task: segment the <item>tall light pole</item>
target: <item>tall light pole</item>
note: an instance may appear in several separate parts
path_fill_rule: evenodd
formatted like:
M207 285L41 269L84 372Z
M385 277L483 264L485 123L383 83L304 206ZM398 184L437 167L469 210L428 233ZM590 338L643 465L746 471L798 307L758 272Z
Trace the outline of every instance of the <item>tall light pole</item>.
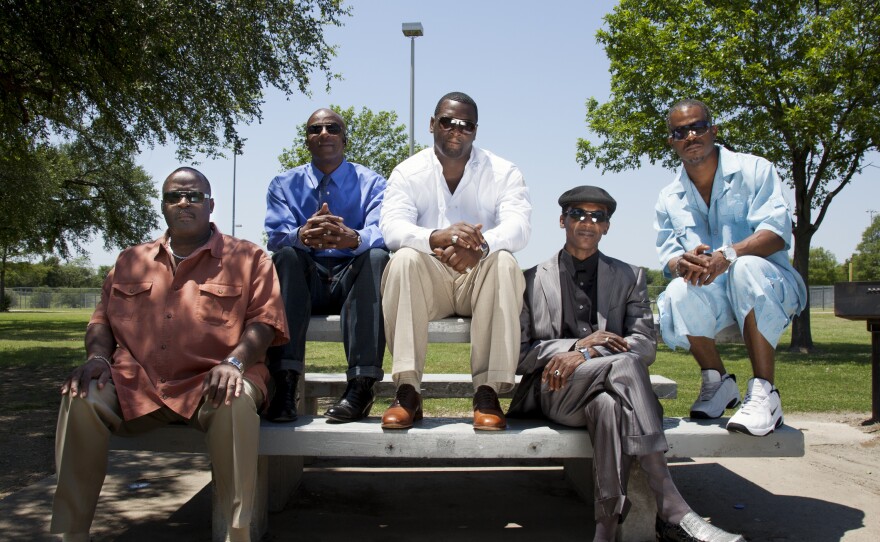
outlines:
M410 108L409 131L409 154L414 155L414 72L415 68L414 55L415 47L414 43L416 37L423 36L423 28L421 22L414 22L412 23L402 23L402 29L404 36L411 38L411 67L410 90Z
M232 194L232 221L231 236L235 237L236 220L235 216L236 208L236 183L237 161L237 155L241 153L242 142L237 136L233 143L233 171Z

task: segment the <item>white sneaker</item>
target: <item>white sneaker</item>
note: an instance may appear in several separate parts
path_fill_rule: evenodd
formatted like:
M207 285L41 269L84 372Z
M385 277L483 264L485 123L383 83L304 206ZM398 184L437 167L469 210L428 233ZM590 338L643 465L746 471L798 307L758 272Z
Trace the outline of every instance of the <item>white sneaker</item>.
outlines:
M691 418L712 419L721 417L725 409L737 406L740 402L740 395L734 374L726 374L722 377L717 370L701 370L702 376L702 383L699 396L692 406L690 413Z
M764 436L770 433L783 424L783 412L779 392L774 386L764 379L753 378L748 381L746 396L741 408L728 420L727 430L758 436Z

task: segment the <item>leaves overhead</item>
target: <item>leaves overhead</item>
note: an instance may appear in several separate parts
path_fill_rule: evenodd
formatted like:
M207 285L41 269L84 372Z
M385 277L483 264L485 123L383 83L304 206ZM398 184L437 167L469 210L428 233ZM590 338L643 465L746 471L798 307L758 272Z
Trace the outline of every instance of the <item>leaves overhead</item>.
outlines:
M235 124L259 119L263 89L272 86L289 95L296 91L308 93L312 72L322 72L331 81L329 62L336 50L325 42L324 26L341 26L340 18L349 13L339 0L238 0L232 3L201 0L107 0L100 2L41 0L0 0L0 138L42 142L52 135L82 136L98 118L112 138L134 152L141 145L176 143L181 158L190 158L195 152L211 154L235 141Z

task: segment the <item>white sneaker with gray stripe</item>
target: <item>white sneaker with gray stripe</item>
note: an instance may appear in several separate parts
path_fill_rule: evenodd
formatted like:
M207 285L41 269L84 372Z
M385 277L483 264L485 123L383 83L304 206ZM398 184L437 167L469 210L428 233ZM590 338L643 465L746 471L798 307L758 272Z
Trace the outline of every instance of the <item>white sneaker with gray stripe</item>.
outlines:
M701 371L702 383L698 399L693 404L690 411L691 418L708 419L713 419L721 417L726 409L736 407L740 402L740 394L736 382L735 375L731 374L720 375L718 370L709 369Z

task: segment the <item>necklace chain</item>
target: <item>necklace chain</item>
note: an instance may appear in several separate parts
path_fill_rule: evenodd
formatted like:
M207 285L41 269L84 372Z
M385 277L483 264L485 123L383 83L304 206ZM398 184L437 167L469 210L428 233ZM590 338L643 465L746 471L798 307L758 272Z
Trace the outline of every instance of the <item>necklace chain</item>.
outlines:
M171 240L170 235L166 246L169 251L173 257L182 261L188 259L197 250L206 244L210 240L213 235L213 228L205 242L194 250L187 256L181 256L176 254L171 246Z

